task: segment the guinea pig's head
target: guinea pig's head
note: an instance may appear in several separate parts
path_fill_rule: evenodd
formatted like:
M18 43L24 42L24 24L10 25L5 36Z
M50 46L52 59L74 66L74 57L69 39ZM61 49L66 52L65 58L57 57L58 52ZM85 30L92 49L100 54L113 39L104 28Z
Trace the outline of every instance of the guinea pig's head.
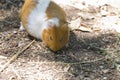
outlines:
M64 47L67 43L69 39L69 31L68 24L66 23L64 23L59 26L53 25L49 25L49 27L43 30L42 37L42 39L45 43L51 50L55 52L59 50Z

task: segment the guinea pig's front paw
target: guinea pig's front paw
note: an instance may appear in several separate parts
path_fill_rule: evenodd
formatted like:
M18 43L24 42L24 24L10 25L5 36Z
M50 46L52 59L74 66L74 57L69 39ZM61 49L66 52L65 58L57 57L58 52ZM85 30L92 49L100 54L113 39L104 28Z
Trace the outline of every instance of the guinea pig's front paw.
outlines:
M22 31L26 29L24 28L22 22L20 22L20 26L19 30Z

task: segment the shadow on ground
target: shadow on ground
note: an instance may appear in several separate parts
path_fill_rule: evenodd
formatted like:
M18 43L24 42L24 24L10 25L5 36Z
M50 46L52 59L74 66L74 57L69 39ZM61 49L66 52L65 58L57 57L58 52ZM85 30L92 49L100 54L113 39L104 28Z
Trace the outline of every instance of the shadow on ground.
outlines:
M10 69L12 64L12 69L14 69L18 72L19 76L23 76L24 78L20 80L26 80L28 79L23 79L28 76L32 76L36 78L36 76L41 77L36 73L40 74L40 73L48 76L50 74L49 71L50 69L53 73L56 72L56 73L52 75L57 75L54 77L59 77L63 75L62 79L66 77L68 77L65 79L72 80L87 80L91 79L92 80L97 80L95 79L103 80L104 78L108 78L105 80L119 80L120 78L117 71L114 68L112 62L106 59L105 58L106 54L105 49L107 48L111 48L118 44L117 43L117 39L116 35L112 33L100 32L92 32L92 33L77 31L71 31L70 36L70 40L68 44L68 45L61 50L55 53L51 51L46 47L45 47L44 43L38 40L34 43L27 49L19 55L19 56L13 63L8 66L7 70L5 70L0 78L6 78L6 80L8 80L9 76L13 76L13 75L9 73L16 73ZM0 21L0 56L4 56L7 57L7 60L2 60L0 61L5 63L16 53L30 43L33 39L34 38L29 37L27 32L25 31L19 31L18 26L19 28L18 10L16 10L15 6L20 5L20 1L16 2L16 0L5 0L6 2L3 1L2 3L5 7L0 7L3 12L4 13L0 16L2 17L6 17ZM11 4L12 4L15 3L13 10ZM46 63L41 65L41 61L42 62ZM70 14L71 17L74 14ZM70 77L70 76L74 77L74 79ZM48 70L48 73L44 73L47 72ZM9 2L13 1L12 2L12 3Z

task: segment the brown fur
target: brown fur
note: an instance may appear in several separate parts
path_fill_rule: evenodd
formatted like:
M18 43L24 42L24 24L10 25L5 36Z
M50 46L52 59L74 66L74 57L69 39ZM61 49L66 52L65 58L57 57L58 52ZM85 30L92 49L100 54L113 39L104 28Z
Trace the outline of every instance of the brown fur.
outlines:
M44 29L42 33L42 38L44 43L45 42L46 45L50 47L53 51L56 51L60 49L65 46L69 39L69 30L68 25L66 19L66 15L63 9L53 2L51 1L48 8L47 7L46 14L49 20L50 19L56 17L59 19L59 23L60 25L59 27L55 25L51 26L48 27L48 29ZM36 7L37 1L38 0L26 0L21 10L20 17L20 18L22 22L24 27L27 27L27 23L28 17L32 10Z
M22 22L24 28L27 27L27 23L28 17L32 10L36 7L37 1L38 0L25 0L25 2L22 8L19 16Z
M63 22L61 24L65 23L66 21L66 14L62 8L60 7L55 3L51 1L48 8L47 7L47 11L46 11L48 19L55 17L56 17L61 21L59 22Z
M50 2L49 7L48 7L46 12L49 19L56 17L60 20L59 21L60 26L58 27L55 26L55 25L48 29L43 31L43 39L46 44L54 51L56 51L60 49L65 46L69 39L69 31L68 24L66 20L66 15L63 9L53 2ZM52 37L52 41L51 39Z
M67 26L68 25L62 25L61 27L51 26L53 27L43 31L43 39L46 44L47 45L54 51L56 51L60 49L65 46L69 39L69 30Z

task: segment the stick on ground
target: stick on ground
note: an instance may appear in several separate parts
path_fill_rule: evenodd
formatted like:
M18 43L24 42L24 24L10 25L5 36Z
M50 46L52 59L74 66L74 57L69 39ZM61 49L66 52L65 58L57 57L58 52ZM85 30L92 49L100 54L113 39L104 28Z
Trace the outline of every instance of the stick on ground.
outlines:
M30 45L36 41L34 40L26 46L21 50L19 50L16 54L12 56L8 62L4 65L3 66L0 70L0 75L1 73L2 72L6 69L4 68L7 68L9 64L13 62L19 55L29 47L32 46Z

